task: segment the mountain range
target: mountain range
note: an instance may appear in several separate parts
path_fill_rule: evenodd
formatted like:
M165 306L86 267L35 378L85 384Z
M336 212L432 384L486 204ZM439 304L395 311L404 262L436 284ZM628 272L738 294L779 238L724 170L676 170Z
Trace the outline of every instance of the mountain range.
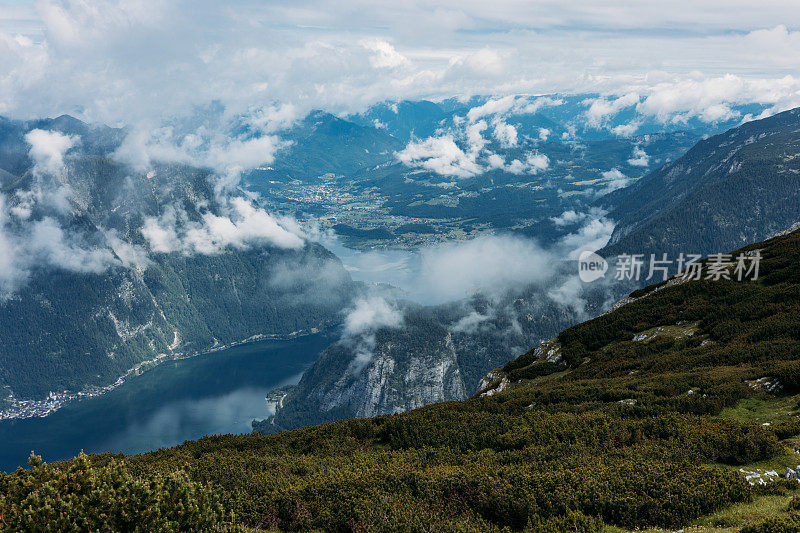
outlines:
M402 329L384 328L376 333L373 354L364 365L352 366L359 353L358 345L345 342L332 345L306 373L296 388L289 389L272 419L254 424L255 429L268 433L322 422L406 411L425 404L466 398L475 392L478 380L522 346L530 346L585 318L597 315L637 285L622 281L592 288L584 287L582 297L588 304L581 314L552 301L545 290L519 287L507 295L505 301L493 303L452 305L406 309L407 322ZM761 120L751 122L700 142L679 159L648 174L633 185L602 197L598 204L611 210L607 217L619 221L608 245L599 252L607 257L619 254L667 254L673 261L682 253L711 254L770 236L800 221L800 179L793 167L798 152L797 137L800 126L800 111L794 110ZM474 323L469 334L458 326L470 316Z
M151 171L137 171L119 162L115 154L128 132L64 117L34 121L0 120L1 192L9 209L20 215L4 221L5 231L19 241L37 236L43 240L35 257L8 270L20 273L19 286L0 302L0 334L5 342L0 361L0 384L15 398L40 398L52 391L91 389L108 385L137 365L156 358L183 356L263 336L289 336L337 325L365 286L354 282L335 256L310 239L297 246L277 246L257 234L252 242L228 241L208 228L216 222L241 233L248 204L260 214L249 191L218 192L220 178L213 171L184 164L157 164ZM568 98L558 105L544 105L534 113L512 111L500 117L518 130L520 146L503 148L497 140L488 140L492 149L508 158L529 148L550 154L552 169L519 175L497 168L450 185L450 178L399 164L395 154L425 135L443 135L456 121L493 101L405 102L378 106L359 116L341 117L315 111L285 132L286 144L273 163L245 173L244 185L262 194L265 205L275 204L273 186L297 183L328 187L337 195L355 194L356 209L339 204L331 221L348 238L391 241L402 235L423 239L447 226L461 238L499 230L540 237L551 243L581 229L580 223L555 220L563 213L601 207L618 223L606 253L687 250L707 253L767 236L798 221L793 153L796 111L749 123L701 142L680 158L646 175L632 186L609 193L595 202L594 184L570 191L556 177L567 160L587 160L586 166L571 166L571 183L615 165L645 171L627 161L636 147L647 149L647 166L679 156L707 125L628 138L582 130L577 139L544 142L537 136L540 128L564 131L585 106ZM279 428L348 417L404 411L434 401L466 398L485 372L576 321L600 312L627 288L598 290L581 313L554 303L542 287L518 287L507 293L431 307L404 302L405 327L377 331L366 365L351 365L360 348L335 342L289 394L274 420ZM27 136L34 131L52 132L77 141L54 176L41 176ZM349 212L393 220L382 235L341 221ZM65 205L54 206L36 195L42 190L64 192ZM314 214L302 198L290 214ZM413 370L421 367L441 368L440 374ZM439 195L455 190L453 205ZM154 243L153 238L166 236L178 242ZM194 238L212 239L204 250ZM719 204L726 191L732 195L729 204ZM61 268L76 252L80 260ZM699 232L690 222L704 220Z
M573 96L557 95L492 99L386 102L355 115L337 116L320 111L313 112L280 135L290 144L276 153L274 162L244 174L246 188L261 194L268 208L300 218L309 217L336 231L348 246L366 250L375 247L416 248L427 244L474 237L493 231L513 231L551 242L564 235L564 228L549 224L550 219L570 210L583 211L601 195L629 184L667 162L676 160L704 136L717 133L738 124L742 117L761 111L758 107L740 106L726 119L707 123L694 119L684 124L664 124L640 115L633 104L616 115L596 119L589 116L591 105L600 96L590 94ZM632 122L641 127L620 132Z

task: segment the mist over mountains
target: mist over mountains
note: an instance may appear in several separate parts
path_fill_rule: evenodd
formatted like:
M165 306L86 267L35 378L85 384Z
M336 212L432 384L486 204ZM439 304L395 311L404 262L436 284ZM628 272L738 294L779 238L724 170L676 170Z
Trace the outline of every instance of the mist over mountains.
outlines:
M5 356L3 385L18 398L38 398L50 392L105 386L145 360L191 354L263 336L297 335L341 324L342 335L287 398L282 428L306 422L405 410L434 401L468 397L483 373L575 322L601 312L633 287L608 284L589 289L568 278L577 252L605 245L625 211L618 191L652 169L679 158L697 139L765 111L764 105L733 105L728 113L665 124L642 114L638 97L611 99L592 94L387 103L342 118L318 110L298 121L287 106L271 106L268 113L231 116L220 103L199 109L144 136L140 129L88 125L69 116L37 121L4 120L1 141L4 267L2 275L4 330L11 342ZM357 248L379 275L361 276L324 248L334 231L345 244ZM366 303L400 317L392 323L368 323L358 333L346 328ZM401 274L379 250L400 247ZM305 414L289 414L299 401ZM36 335L46 322L49 335Z
M428 308L405 308L403 324L381 325L370 333L368 358L361 347L342 340L328 349L281 402L274 418L254 426L267 433L309 424L406 411L428 403L469 397L476 389L476 382L485 375L490 361L502 361L521 346L534 345L548 338L548 334L601 312L643 282L643 278L628 284L620 280L586 286L574 278L574 263L565 262L560 270L554 263L575 257L575 250L601 248L610 237L610 244L600 251L607 257L622 253L643 255L666 253L674 261L680 253L709 253L734 247L749 239L766 238L800 221L800 206L795 197L798 190L792 169L797 111L789 111L767 119L751 122L701 142L680 159L650 173L630 187L601 197L599 211L567 211L547 221L554 226L581 227L586 230L561 237L548 251L541 248L529 256L517 253L527 246L520 242L503 253L489 245L473 257L465 246L452 254L453 262L447 270L458 281L470 280L468 265L476 264L484 285L479 297ZM598 240L585 239L594 222L620 220L612 234L600 234ZM501 257L502 273L513 281L504 286L500 280L491 281L494 270L485 262L488 257ZM514 280L514 272L518 266L527 275ZM441 276L436 285L447 286L446 276Z
M6 392L22 398L40 398L49 392L107 386L135 365L155 357L184 355L264 336L286 336L327 328L341 321L339 312L359 289L333 255L312 240L292 221L267 214L242 193L218 188L219 177L211 171L180 164L157 164L140 173L113 157L120 143L76 121L59 120L51 131L12 122L4 138L4 162L10 170L3 175L2 294L0 325L3 340L2 382ZM92 142L93 135L104 136L108 144Z

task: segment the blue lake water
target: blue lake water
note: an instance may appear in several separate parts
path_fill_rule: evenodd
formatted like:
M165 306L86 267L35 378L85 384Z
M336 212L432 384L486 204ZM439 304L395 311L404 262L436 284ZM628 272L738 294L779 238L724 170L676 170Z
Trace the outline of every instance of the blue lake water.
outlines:
M274 412L264 397L270 389L299 381L301 374L333 340L330 334L323 333L291 340L255 342L184 360L168 362L132 379L103 396L71 402L48 417L0 422L0 469L10 471L25 463L32 449L48 462L70 458L81 451L137 453L173 445L205 435L250 433L253 418L265 418Z

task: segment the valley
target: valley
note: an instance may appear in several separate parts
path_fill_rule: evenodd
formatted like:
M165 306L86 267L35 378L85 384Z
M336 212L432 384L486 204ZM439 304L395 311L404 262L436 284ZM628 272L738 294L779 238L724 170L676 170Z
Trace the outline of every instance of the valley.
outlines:
M800 7L796 0L655 2L637 0L384 2L299 0L0 0L0 533L248 533L285 531L407 533L800 533Z
M361 115L341 118L320 112L313 113L286 134L293 144L281 151L270 166L257 168L244 174L245 187L260 194L268 209L313 221L324 229L333 229L346 245L357 249L390 248L413 249L458 240L465 240L500 231L509 231L548 241L562 234L548 220L570 210L584 211L600 196L635 181L651 169L678 158L704 134L724 130L725 124L693 124L691 128L626 137L605 134L580 122L582 110L579 100L561 104L558 116L546 106L532 114L506 112L495 117L515 131L512 145L492 138L485 124L492 114L465 126L462 118L473 110L494 104L492 99L475 99L467 103L401 102L394 117L380 112L380 105L364 114L379 113L384 121L379 128ZM447 160L426 159L397 162L406 149L452 140L464 146L465 154L481 171L469 171L447 166ZM414 130L393 127L393 123L414 124L431 136L426 139L417 137ZM417 109L422 108L437 121L424 127L419 122ZM337 142L346 142L347 150L338 149L333 159L322 154ZM559 100L560 94L546 97L519 99L516 106L543 100ZM553 135L539 133L544 128Z

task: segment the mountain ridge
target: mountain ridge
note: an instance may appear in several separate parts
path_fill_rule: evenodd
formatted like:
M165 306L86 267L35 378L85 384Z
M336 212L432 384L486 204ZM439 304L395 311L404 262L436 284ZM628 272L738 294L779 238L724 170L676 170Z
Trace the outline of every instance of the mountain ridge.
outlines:
M605 256L621 253L667 254L676 257L679 252L707 254L715 253L763 239L800 220L800 171L796 157L800 150L800 109L793 109L764 119L752 121L701 141L679 159L666 165L642 178L628 188L613 192L597 202L610 209L608 216L618 221L608 245L598 253Z

